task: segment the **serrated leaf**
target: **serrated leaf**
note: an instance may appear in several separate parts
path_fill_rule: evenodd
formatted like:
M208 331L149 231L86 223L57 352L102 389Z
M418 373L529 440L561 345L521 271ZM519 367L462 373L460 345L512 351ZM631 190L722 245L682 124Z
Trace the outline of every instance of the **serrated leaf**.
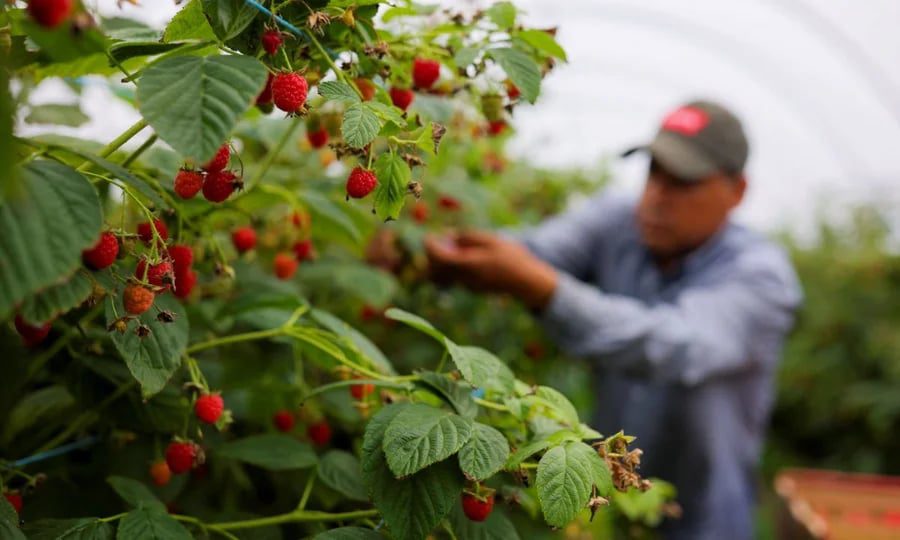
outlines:
M512 371L498 358L487 350L472 346L460 346L445 337L444 341L448 352L465 380L474 386L481 386L507 393L512 391L514 378Z
M592 449L592 454L591 461L593 474L592 477L593 484L597 487L597 491L600 496L607 497L613 492L613 482L611 476L611 472L608 465L604 459L600 457L598 453Z
M163 41L168 42L185 40L189 39L206 40L215 40L216 36L212 28L209 24L203 12L203 8L201 4L201 0L190 0L172 19L166 28L163 37Z
M43 104L29 107L29 113L25 118L25 122L31 124L51 124L62 125L72 127L77 127L82 125L91 119L83 112L78 104Z
M218 448L215 452L219 456L234 459L274 471L302 469L314 466L317 462L316 456L309 445L286 435L274 434L265 434L248 437L230 442Z
M374 111L383 121L392 123L399 127L406 127L406 122L402 115L402 111L397 107L376 101L370 101L365 103L366 106Z
M39 46L41 55L51 58L55 62L66 62L89 56L95 53L103 53L107 46L107 39L96 27L84 27L78 32L72 32L69 25L62 24L51 30L43 27L29 17L20 22L30 40Z
M428 321L421 317L398 308L389 308L385 313L385 317L401 322L418 330L432 337L443 344L446 336L438 330Z
M459 451L459 462L461 470L471 479L481 481L491 477L503 467L509 455L509 445L504 435L494 428L481 423L475 422L471 437Z
M192 540L192 536L186 529L163 510L153 507L139 507L125 515L119 523L116 540Z
M93 282L85 271L79 270L69 279L64 282L50 287L25 299L19 309L19 313L26 321L36 325L52 319L78 306L91 295L93 288Z
M327 81L319 83L318 88L318 93L326 99L351 104L360 103L360 96L347 84L342 81L336 80L334 81Z
M120 497L133 507L141 507L154 508L165 511L165 507L161 501L143 484L135 480L119 476L110 476L107 481Z
M267 73L265 66L254 58L242 55L216 55L205 57L182 56L165 59L146 69L136 86L140 112L161 138L185 157L202 164L211 158L226 139L241 115L248 110L265 84Z
M375 213L382 220L398 219L404 204L408 185L411 179L411 170L403 159L391 153L382 153L375 163L375 174L379 181L375 193Z
M319 478L325 485L352 500L367 501L368 497L362 477L362 470L359 460L351 453L338 450L331 450L321 457L317 473Z
M320 533L313 537L313 540L383 540L385 537L375 530L358 527L341 527L339 528L330 530Z
M81 252L94 244L99 236L102 220L100 203L94 188L74 169L55 162L36 160L21 168L22 181L16 186L19 190L7 194L5 200L0 203L0 227L4 232L0 237L0 318L5 318L14 306L30 295L50 286L74 272L81 265Z
M452 412L421 404L414 404L398 414L386 429L382 445L388 465L396 477L401 478L412 474L432 464L444 460L457 452L471 436L473 423L471 419L464 418Z
M486 14L496 25L502 29L508 29L514 26L517 12L516 7L510 2L503 1L492 4L486 11Z
M509 469L515 469L526 459L539 452L543 451L551 445L550 441L546 439L539 439L530 442L515 450L515 452L511 454L507 462L506 467Z
M426 468L411 476L399 480L394 477L384 458L384 454L377 454L369 476L375 506L381 513L390 530L391 537L397 540L420 540L426 537L458 503L462 489L462 477L454 460L446 460Z
M382 126L382 123L374 111L363 103L355 103L345 111L341 129L344 140L350 146L356 148L361 148L365 146L375 139Z
M567 62L566 54L564 50L558 43L552 35L542 30L531 29L521 31L514 33L515 37L524 41L539 51Z
M112 540L114 536L114 528L110 523L102 522L97 518L77 518L75 519L47 519L28 522L24 528L30 540Z
M462 416L474 419L478 412L478 407L472 398L471 394L472 390L471 388L452 380L447 376L432 372L425 372L420 374L420 385L424 386L434 392L452 407L456 412Z
M364 478L370 494L375 486L373 475L378 467L379 460L383 460L383 440L386 429L398 414L413 405L407 402L401 402L388 405L380 410L369 422L366 427L363 440L361 464Z
M59 149L78 156L88 161L95 166L110 173L113 178L120 180L129 187L133 188L140 194L146 197L156 209L165 209L169 207L155 190L145 181L132 174L129 170L115 163L113 163L90 152L69 146L65 146L53 144L47 144L47 148Z
M570 442L550 449L540 460L537 471L536 486L544 517L549 526L562 527L573 521L580 511L584 509L591 495L591 489L595 472L592 455L599 459L596 452L591 447L579 442Z
M560 392L550 387L543 386L539 386L536 391L534 396L524 399L527 401L531 401L539 403L547 407L553 411L555 417L571 428L578 428L580 423L576 409L568 399Z
M517 49L511 48L495 48L488 51L491 56L499 63L509 78L519 89L523 97L530 103L534 103L540 92L541 76L540 69L535 61L525 53Z
M154 308L139 316L138 320L150 329L150 333L141 339L136 333L137 323L133 321L129 322L125 333L113 332L109 334L120 355L124 358L129 370L141 386L142 395L146 398L158 393L166 384L173 373L181 364L181 358L187 346L189 334L189 324L183 306L174 299L171 294L156 295ZM110 324L125 313L121 303L121 294L107 296L106 305L106 324ZM173 322L163 323L156 319L157 309L171 311L175 317Z
M342 336L349 340L362 354L367 361L373 365L378 371L388 374L396 374L395 370L388 359L384 355L380 349L363 334L344 321L327 312L315 308L310 311L310 316L319 324L338 335Z
M428 122L423 128L416 140L417 147L432 156L436 155L436 146L433 134L433 128L434 124L432 122Z
M469 519L465 516L461 505L455 505L448 519L456 537L461 540L519 540L519 535L512 523L502 510L495 509L484 522L476 522Z
M259 13L250 5L242 0L202 0L202 7L207 19L214 32L223 41L229 40L241 34Z

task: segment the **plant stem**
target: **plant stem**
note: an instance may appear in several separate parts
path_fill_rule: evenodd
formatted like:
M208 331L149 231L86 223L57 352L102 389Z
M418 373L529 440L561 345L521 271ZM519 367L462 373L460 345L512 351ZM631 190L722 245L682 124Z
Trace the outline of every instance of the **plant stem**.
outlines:
M408 384L392 381L377 379L353 379L351 380L339 381L323 385L315 388L302 397L302 401L305 401L313 396L339 388L360 384L371 384L378 386L392 388L405 389L409 387Z
M121 513L115 515L104 518L98 518L98 521L103 522L109 522L118 520L125 516L128 513Z
M98 152L98 156L103 158L107 157L118 149L127 142L148 125L145 119L141 118L124 132ZM75 170L82 171L89 167L91 164L90 160L86 160Z
M153 134L139 147L126 158L121 165L126 168L130 166L133 162L156 142L158 138L157 134Z
M293 123L288 128L276 144L267 154L263 162L252 178L248 183L249 185L244 191L245 193L249 191L262 180L262 178L274 163L277 156L288 142L297 128L302 122L302 118L298 116L294 118Z
M318 469L314 468L311 473L306 483L303 493L296 509L296 511L302 511L304 510L310 496L317 474Z
M448 357L449 357L449 353L446 348L445 348L441 358L437 367L435 370L437 373L441 373Z
M479 398L473 398L476 403L484 407L500 411L509 412L511 411L507 406L489 401Z
M281 327L277 328L234 335L217 338L195 344L187 348L186 354L192 354L199 351L224 345L236 343L245 341L249 341L274 337L285 334Z
M317 511L295 511L284 514L263 518L242 521L218 523L210 524L210 528L235 530L268 526L294 522L318 522L341 521L372 517L378 515L378 511L374 509L369 510L362 510L339 513L332 513Z
M315 37L311 31L308 34L309 39L326 60L334 72L336 77L350 86L362 100L363 95L360 89L353 83L349 79L344 71L337 66L331 57L325 50L320 43Z

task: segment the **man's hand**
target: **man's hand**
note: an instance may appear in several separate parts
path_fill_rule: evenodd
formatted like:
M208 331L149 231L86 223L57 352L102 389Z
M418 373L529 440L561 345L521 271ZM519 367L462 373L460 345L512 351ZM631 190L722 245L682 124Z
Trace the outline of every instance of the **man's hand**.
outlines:
M549 302L556 288L558 278L556 269L537 258L522 245L485 232L464 232L453 236L436 237L431 235L425 239L425 247L433 274L437 278L449 278L475 290L505 293L515 296L532 309L543 309Z

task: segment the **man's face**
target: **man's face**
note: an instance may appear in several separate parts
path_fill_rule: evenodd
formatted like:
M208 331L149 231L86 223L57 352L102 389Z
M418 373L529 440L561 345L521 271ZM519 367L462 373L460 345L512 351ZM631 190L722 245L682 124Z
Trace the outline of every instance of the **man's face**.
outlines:
M665 171L653 160L637 213L637 218L643 242L655 255L662 257L677 256L697 247L717 232L724 223L730 211L741 202L746 185L743 177L734 178L719 173L697 182L684 182Z

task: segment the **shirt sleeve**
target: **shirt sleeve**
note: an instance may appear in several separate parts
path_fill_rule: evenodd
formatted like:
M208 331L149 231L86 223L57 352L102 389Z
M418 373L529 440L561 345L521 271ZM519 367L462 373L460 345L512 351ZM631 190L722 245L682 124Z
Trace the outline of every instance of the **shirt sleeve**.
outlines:
M566 273L561 273L556 291L542 315L544 326L562 348L571 354L596 360L610 368L689 385L699 384L712 377L746 369L766 358L777 358L783 339L793 323L793 315L802 295L789 262L770 257L735 263L734 271L714 285L684 289L675 302L650 305L629 297L604 293L594 285L587 284ZM765 354L774 348L776 354Z

